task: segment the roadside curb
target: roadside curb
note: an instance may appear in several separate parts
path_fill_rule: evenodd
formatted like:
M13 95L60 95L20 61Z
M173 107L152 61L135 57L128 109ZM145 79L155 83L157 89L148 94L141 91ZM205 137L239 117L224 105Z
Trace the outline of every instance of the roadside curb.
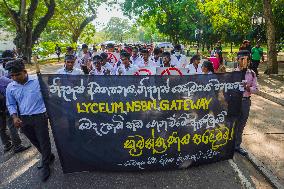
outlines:
M274 188L279 189L284 189L284 186L280 183L280 179L272 173L272 171L267 168L261 161L257 160L257 158L251 153L246 150L248 153L248 155L246 157L253 165L265 178Z
M280 99L269 94L260 90L261 91L258 91L257 95L258 95L266 99L281 105L284 106L284 100Z

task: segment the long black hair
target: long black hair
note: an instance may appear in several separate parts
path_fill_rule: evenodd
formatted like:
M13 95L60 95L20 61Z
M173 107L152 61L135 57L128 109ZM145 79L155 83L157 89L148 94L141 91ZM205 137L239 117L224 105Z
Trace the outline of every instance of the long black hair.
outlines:
M208 71L214 73L214 68L212 62L208 61L204 61L202 67L204 67L208 69Z

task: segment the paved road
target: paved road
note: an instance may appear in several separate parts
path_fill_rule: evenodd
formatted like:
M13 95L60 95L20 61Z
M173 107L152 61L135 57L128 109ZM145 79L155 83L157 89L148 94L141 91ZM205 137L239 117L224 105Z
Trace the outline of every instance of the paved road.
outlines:
M190 168L185 170L152 172L136 172L132 173L122 172L98 172L87 173L89 172L70 174L63 174L57 154L52 135L52 150L56 157L54 164L52 166L52 174L47 183L40 183L38 176L38 171L36 166L40 158L34 147L23 153L14 155L10 153L6 154L0 154L0 188L48 188L52 189L57 188L112 188L167 188L211 188L213 189L228 188L236 189L241 188L271 188L271 187L246 159L235 153L234 159L217 163ZM42 73L50 73L62 65L56 65L42 67ZM0 152L2 152L2 145L0 148ZM23 137L25 142L28 141Z

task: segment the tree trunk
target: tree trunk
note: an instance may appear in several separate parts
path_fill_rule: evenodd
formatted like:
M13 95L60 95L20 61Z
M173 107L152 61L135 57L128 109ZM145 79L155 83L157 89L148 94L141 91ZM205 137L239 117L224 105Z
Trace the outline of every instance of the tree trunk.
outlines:
M264 16L266 22L267 38L267 45L268 49L267 56L267 61L269 66L267 71L265 72L268 74L278 74L278 70L277 53L276 46L275 29L274 18L273 20L272 9L271 0L263 0L263 4Z

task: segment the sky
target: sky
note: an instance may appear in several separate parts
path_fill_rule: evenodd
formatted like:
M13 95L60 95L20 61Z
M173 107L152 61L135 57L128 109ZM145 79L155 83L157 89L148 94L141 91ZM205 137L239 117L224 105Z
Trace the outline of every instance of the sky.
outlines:
M119 5L113 6L115 7L110 10L110 9L106 4L102 4L97 10L97 17L93 23L95 26L97 30L101 31L111 18L112 17L118 17L124 19L128 19L128 18L124 16L122 11Z

